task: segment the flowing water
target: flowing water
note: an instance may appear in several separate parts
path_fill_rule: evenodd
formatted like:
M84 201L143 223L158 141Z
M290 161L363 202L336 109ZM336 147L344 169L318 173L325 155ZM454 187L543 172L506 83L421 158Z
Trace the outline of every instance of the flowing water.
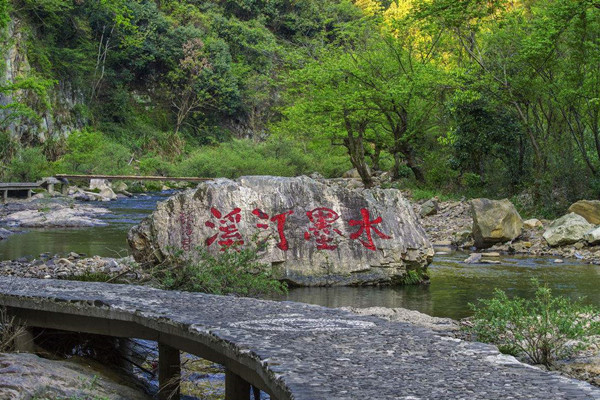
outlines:
M311 303L332 307L352 306L357 307L381 306L386 307L401 307L417 310L433 316L461 318L469 315L468 303L474 303L479 298L491 297L495 287L505 290L510 294L530 297L533 293L532 277L550 286L555 293L575 298L584 296L586 303L600 305L600 266L593 266L569 259L563 264L553 264L552 259L505 256L501 258L502 263L498 265L470 265L460 263L467 257L463 252L442 255L437 255L429 269L432 284L392 288L355 287L301 288L291 289L288 295L279 299ZM73 251L90 255L115 257L127 255L126 235L129 228L155 209L156 203L170 196L173 192L164 192L124 199L102 204L113 212L102 218L110 224L105 227L74 229L36 229L12 236L0 243L0 260L14 259L22 257L35 257L42 253L65 253Z

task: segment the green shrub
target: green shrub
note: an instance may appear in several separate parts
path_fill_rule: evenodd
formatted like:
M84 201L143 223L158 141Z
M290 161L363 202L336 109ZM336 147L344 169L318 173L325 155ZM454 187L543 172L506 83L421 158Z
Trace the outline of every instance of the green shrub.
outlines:
M407 270L406 274L401 278L400 285L416 285L421 284L428 280L429 277L424 270Z
M261 175L294 176L319 172L327 177L338 176L350 168L346 155L336 149L310 148L304 149L301 143L274 138L260 144L250 140L238 140L222 143L217 146L205 146L194 151L173 169L178 176L192 176L236 178L245 175Z
M10 180L22 182L35 182L45 176L48 176L50 172L50 165L43 153L41 148L31 147L33 148L23 148L19 149L15 157L11 161L8 166L8 175Z
M94 174L92 173L109 174L129 174L133 172L133 168L129 164L132 155L130 150L121 144L109 139L100 132L88 129L72 133L67 140L67 153L57 161L56 168L62 172L71 173Z
M553 296L549 288L541 286L537 280L532 280L535 287L535 297L530 300L517 297L509 298L504 291L496 289L492 299L480 299L481 306L469 305L474 312L472 327L466 328L480 340L496 344L502 352L525 357L535 364L552 365L555 360L561 359L587 347L595 340L592 336L600 334L599 309L582 305L580 301L573 301L561 296Z
M244 296L256 296L274 293L285 293L288 285L275 279L270 267L257 261L257 252L252 249L231 249L214 255L204 250L199 250L199 261L192 263L183 262L160 277L161 285L164 289L221 294L232 294Z
M173 168L173 165L158 156L154 155L150 155L140 159L139 166L139 171L142 175L157 176L169 176Z

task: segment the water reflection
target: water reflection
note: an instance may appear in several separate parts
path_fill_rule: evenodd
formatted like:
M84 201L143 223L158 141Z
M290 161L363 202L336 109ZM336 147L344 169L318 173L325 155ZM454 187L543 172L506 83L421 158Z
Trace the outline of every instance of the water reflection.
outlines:
M99 218L108 222L108 226L103 227L72 229L27 229L22 233L11 236L7 239L0 242L0 260L16 259L22 257L36 257L40 254L47 252L52 254L74 252L82 253L88 255L97 255L105 257L122 257L128 255L128 246L126 240L128 230L156 208L156 203L173 194L171 191L120 199L115 201L98 204L94 203L90 204L108 208L112 212Z
M380 306L385 307L401 307L416 310L434 316L459 319L470 315L468 303L477 303L477 299L491 297L495 288L505 290L510 295L531 297L534 291L531 278L536 278L550 287L554 293L574 298L584 297L584 303L600 305L600 293L597 289L600 283L600 267L573 261L567 264L554 264L550 258L505 257L501 259L502 263L497 265L470 265L461 263L467 256L463 254L455 253L434 258L434 262L430 267L431 284L396 288L346 288L342 287L326 288L295 288L284 299L333 307L341 307L345 306L364 307Z

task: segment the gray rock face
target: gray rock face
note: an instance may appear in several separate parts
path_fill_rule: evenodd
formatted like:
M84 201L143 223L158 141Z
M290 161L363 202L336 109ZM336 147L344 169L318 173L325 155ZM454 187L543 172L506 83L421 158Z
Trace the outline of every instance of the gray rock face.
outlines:
M122 400L149 400L151 397L122 383L116 382L97 371L72 362L47 360L32 354L12 354L0 353L0 399L24 400L29 399L99 399Z
M519 214L512 203L508 199L498 200L491 200L483 198L471 200L471 211L473 219L473 227L472 231L475 244L478 248L486 248L496 243L509 241L514 239L522 233L523 222Z
M242 177L235 181L224 179L203 183L196 189L180 193L159 204L152 215L130 231L128 239L136 260L144 264L157 264L183 251L183 258L194 259L198 253L192 250L199 246L215 252L231 247L259 244L261 262L272 264L279 277L298 285L391 284L401 282L409 269L424 269L431 262L434 252L408 201L403 198L399 191L391 189L351 190L336 185L330 186L307 177L290 178L255 176Z
M570 213L553 221L548 227L543 236L544 238L550 246L558 246L572 244L584 239L584 235L594 228L584 217L575 213Z

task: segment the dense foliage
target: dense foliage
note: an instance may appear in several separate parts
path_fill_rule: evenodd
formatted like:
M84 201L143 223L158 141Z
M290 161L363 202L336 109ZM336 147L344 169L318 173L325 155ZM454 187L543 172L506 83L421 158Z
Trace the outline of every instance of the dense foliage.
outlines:
M476 334L478 340L495 343L503 352L526 357L532 363L550 366L555 362L589 346L595 341L600 333L600 311L596 308L584 306L579 302L560 296L553 296L550 289L534 281L536 288L535 297L529 300L517 297L509 298L504 291L497 289L491 299L480 300L481 306L470 305L474 313L472 318L473 324L470 331Z
M6 163L0 174L9 179L33 178L40 173L19 168L43 157L46 171L154 173L233 176L256 173L291 175L316 171L332 177L353 166L368 186L377 171L388 171L398 186L416 186L448 192L483 192L490 196L514 196L520 206L543 207L549 214L560 212L575 198L600 195L600 3L596 0L391 0L307 0L303 1L193 0L0 0L0 53L15 47L26 55L29 67L0 84L0 159ZM68 136L58 131L45 137L23 127L42 125L45 116L66 114L57 96L71 96L75 104L66 111L78 133ZM37 152L23 151L34 146Z

